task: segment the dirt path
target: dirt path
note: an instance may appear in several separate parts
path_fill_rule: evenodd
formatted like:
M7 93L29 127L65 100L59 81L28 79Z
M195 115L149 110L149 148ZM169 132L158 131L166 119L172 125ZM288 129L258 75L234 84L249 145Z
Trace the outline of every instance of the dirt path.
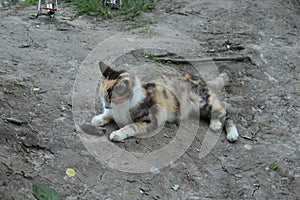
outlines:
M37 19L29 19L30 15L35 13L35 6L20 8L13 7L0 11L0 36L1 40L0 49L0 145L0 199L34 199L32 192L32 184L38 182L54 188L60 193L62 199L226 199L299 199L300 177L300 128L299 124L300 80L299 54L300 2L296 0L238 1L182 1L163 1L153 13L143 14L134 22L111 20L104 21L90 17L81 17L71 20L72 11L64 7L55 20L43 16ZM178 31L197 41L197 49L192 49L193 53L201 57L250 56L253 62L227 63L233 71L233 80L230 87L226 88L228 105L232 108L234 119L238 122L240 133L243 137L233 144L228 143L223 134L210 153L203 159L198 159L198 150L203 137L197 136L193 143L183 156L157 173L132 174L113 170L90 155L81 141L75 129L72 112L72 92L77 73L81 64L97 44L111 36L142 24L144 33L152 35L149 26L162 27ZM126 148L131 145L146 145L140 140L131 139L127 144L118 144ZM66 168L74 168L77 173L75 177L69 179L65 174ZM278 169L270 170L267 165L273 162L278 163ZM175 185L179 185L178 191L171 188Z

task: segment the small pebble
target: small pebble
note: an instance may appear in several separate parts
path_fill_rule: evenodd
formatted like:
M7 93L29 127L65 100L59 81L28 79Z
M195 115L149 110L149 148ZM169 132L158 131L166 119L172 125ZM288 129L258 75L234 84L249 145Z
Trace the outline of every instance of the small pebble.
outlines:
M252 146L247 144L245 144L244 147L245 149L250 150L252 149Z
M179 189L179 185L177 184L171 186L172 190L177 191Z
M159 168L158 168L154 166L153 165L150 169L150 172L154 174L156 174L160 173L160 172Z

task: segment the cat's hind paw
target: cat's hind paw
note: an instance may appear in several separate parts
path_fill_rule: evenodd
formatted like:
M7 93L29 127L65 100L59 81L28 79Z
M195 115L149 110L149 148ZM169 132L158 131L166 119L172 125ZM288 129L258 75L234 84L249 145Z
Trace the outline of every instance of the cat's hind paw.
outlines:
M95 127L96 126L102 126L110 122L111 118L110 116L103 114L99 114L101 115L98 115L94 117L93 116L92 123Z
M109 137L110 140L116 142L120 142L127 138L128 136L127 134L120 130L119 130L112 132Z
M239 135L237 128L234 126L230 127L227 131L227 140L230 142L234 142L238 139Z

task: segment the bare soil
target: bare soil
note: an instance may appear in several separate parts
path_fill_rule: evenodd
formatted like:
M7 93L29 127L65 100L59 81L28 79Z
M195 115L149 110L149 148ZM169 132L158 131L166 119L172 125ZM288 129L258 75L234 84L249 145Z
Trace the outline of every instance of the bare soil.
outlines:
M300 2L296 0L237 1L231 0L226 1L206 0L193 1L163 0L153 12L140 15L133 21L125 21L118 18L104 20L94 17L81 16L73 19L73 10L61 4L61 9L55 20L43 15L34 20L29 17L35 14L36 6L12 7L1 10L0 33L0 68L0 199L35 199L32 193L32 184L37 182L56 189L63 199L71 200L76 199L217 199L281 199L293 200L300 199L300 103L300 67L299 59ZM97 160L87 151L75 129L72 112L72 92L75 79L80 65L97 44L111 36L141 24L146 26L143 30L148 31L148 24L159 27L164 27L178 31L196 40L200 47L193 52L204 57L227 57L249 56L253 62L226 62L233 74L231 85L227 89L227 101L242 136L234 145L227 142L224 133L219 139L211 152L203 159L199 159L197 150L201 144L201 136L197 136L188 151L175 162L155 173L138 174L121 172L110 168ZM141 139L133 138L118 146L132 151L144 148L147 143ZM151 147L161 147L166 141L162 140L149 140L147 144ZM68 167L76 170L76 176L72 178L67 177L65 171ZM275 170L269 169L268 164L275 162L279 167ZM178 191L171 188L175 185L179 185ZM165 132L173 127L167 126Z

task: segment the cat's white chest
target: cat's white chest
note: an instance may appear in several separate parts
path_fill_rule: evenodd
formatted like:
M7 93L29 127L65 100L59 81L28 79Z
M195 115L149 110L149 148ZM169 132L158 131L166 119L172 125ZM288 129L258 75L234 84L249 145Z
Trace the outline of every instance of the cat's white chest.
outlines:
M129 110L130 110L130 105L128 101L125 102L121 104L116 105L112 105L112 112L113 118L116 123L120 128L125 126L126 125L130 123L132 123L132 119L131 121Z

